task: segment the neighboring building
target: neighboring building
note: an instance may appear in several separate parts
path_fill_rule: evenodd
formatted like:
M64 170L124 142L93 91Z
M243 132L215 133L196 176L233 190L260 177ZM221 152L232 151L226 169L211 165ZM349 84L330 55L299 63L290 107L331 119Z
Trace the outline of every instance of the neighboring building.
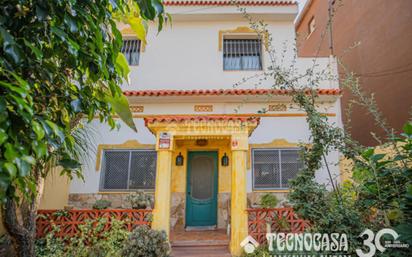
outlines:
M410 116L412 101L412 0L398 0L394 1L380 0L308 0L301 14L296 21L295 26L298 36L298 52L300 57L325 57L333 54L351 71L359 76L361 86L366 92L373 93L380 109L383 113L391 127L395 128L399 132ZM379 143L372 137L370 131L385 138L383 131L376 126L374 121L364 108L355 105L349 118L344 116L344 123L350 127L350 131L354 138L365 145L375 145ZM342 101L342 109L344 114L353 98L348 90L344 89ZM333 18L332 34L327 27L329 16L329 1L332 8ZM340 74L344 73L343 68L339 67Z
M72 181L69 193L69 204L79 208L89 208L98 199L110 199L114 208L127 206L125 199L128 192L140 189L155 193L153 228L168 231L191 227L202 227L228 229L230 223L230 249L233 255L241 252L240 243L248 234L246 207L255 206L262 194L273 193L283 200L288 191L288 180L296 175L301 165L298 153L298 144L308 142L310 135L304 113L292 104L286 91L270 89L272 81L267 81L255 90L255 80L233 89L235 83L255 74L261 74L267 69L269 56L262 50L265 43L256 33L236 8L227 1L165 1L166 10L173 18L172 27L166 27L158 34L153 24L150 30L147 45L142 45L127 26L120 28L126 39L123 50L131 65L131 84L125 86L124 91L129 100L138 132L134 132L123 123L119 130L113 130L96 120L92 122L97 152L91 154L89 162L84 164L84 182L78 178ZM249 14L258 16L266 21L270 34L275 35L273 45L281 50L285 42L289 42L288 58L283 65L289 65L293 59L294 23L298 10L297 4L292 1L273 1L239 1L242 6L246 6ZM339 93L338 84L332 81L323 81L319 90L320 107L333 123L341 124ZM332 152L327 157L332 175L339 182L338 152ZM295 66L302 72L312 65L312 58L298 58ZM327 169L323 168L316 173L317 181L329 184ZM319 69L326 69L333 59L318 58ZM265 108L267 113L258 113Z

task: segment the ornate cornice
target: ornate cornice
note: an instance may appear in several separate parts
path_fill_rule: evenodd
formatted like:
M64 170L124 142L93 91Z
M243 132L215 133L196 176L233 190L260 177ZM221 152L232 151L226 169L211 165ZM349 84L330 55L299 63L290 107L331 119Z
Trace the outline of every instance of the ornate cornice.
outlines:
M265 47L268 48L268 43L269 35L267 31L257 31L246 26L241 26L234 29L222 30L219 31L219 38L218 36L219 44L219 51L222 51L223 40L223 36L226 35L254 35L262 37L264 42Z

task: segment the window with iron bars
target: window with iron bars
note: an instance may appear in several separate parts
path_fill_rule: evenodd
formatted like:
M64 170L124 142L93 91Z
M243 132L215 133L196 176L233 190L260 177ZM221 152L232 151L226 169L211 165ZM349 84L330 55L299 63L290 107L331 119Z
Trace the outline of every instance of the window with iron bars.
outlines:
M261 39L223 39L223 70L262 70L262 53Z
M121 51L125 56L127 60L129 65L137 65L139 64L141 45L141 41L137 39L127 39L123 40L123 43Z
M100 188L102 191L119 190L123 191L142 189L154 189L155 185L156 169L156 163L157 155L155 150L125 150L105 150L103 156L102 174L101 175Z
M253 189L257 190L274 189L288 189L289 187L288 181L296 176L303 165L299 155L299 149L252 149L253 185Z

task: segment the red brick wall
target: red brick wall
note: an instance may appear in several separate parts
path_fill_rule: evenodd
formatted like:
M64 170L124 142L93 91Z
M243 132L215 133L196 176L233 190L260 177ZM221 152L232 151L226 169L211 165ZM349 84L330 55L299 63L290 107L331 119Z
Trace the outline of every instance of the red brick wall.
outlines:
M361 84L365 91L374 93L378 105L387 119L389 124L397 130L401 129L402 125L411 117L412 95L412 0L398 0L394 1L386 0L336 0L334 7L336 11L333 22L333 45L335 55L352 71L359 75ZM329 56L329 35L325 34L323 41L320 34L325 33L328 17L328 0L313 0L312 4L300 23L296 28L298 35L298 54L303 57L316 56ZM384 132L377 128L371 116L361 107L355 107L352 112L350 124L344 114L344 124L351 126L351 132L355 139L366 145L376 145L377 143L370 134L370 130L382 136ZM313 15L316 21L316 30L307 38L308 22ZM349 92L345 89L342 101L343 109L347 108L352 98ZM319 55L315 54L320 45ZM340 73L342 73L342 67L339 67Z

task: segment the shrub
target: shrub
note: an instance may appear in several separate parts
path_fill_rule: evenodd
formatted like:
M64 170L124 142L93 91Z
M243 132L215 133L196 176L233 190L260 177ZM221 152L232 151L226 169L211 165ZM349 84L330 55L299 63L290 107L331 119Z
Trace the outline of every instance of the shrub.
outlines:
M268 194L263 195L260 200L260 206L263 208L275 208L277 205L279 201L277 197L275 195L267 193Z
M130 235L123 249L121 256L126 257L168 257L170 253L170 246L167 240L167 234L163 231L159 231L153 230L146 226L138 226Z
M84 224L79 226L79 232L77 236L62 238L56 236L56 233L60 231L60 226L54 226L51 232L47 234L45 238L36 240L36 256L47 257L57 256L64 257L95 257L106 256L119 257L125 241L128 237L130 233L124 228L124 222L113 219L109 230L105 231L104 230L108 220L103 218L96 221L90 220Z
M101 210L109 208L111 205L111 201L107 200L98 200L93 204L92 208L94 209Z
M150 194L146 194L144 191L140 190L139 191L132 193L128 195L127 200L130 204L133 209L145 209L152 206L152 197Z

